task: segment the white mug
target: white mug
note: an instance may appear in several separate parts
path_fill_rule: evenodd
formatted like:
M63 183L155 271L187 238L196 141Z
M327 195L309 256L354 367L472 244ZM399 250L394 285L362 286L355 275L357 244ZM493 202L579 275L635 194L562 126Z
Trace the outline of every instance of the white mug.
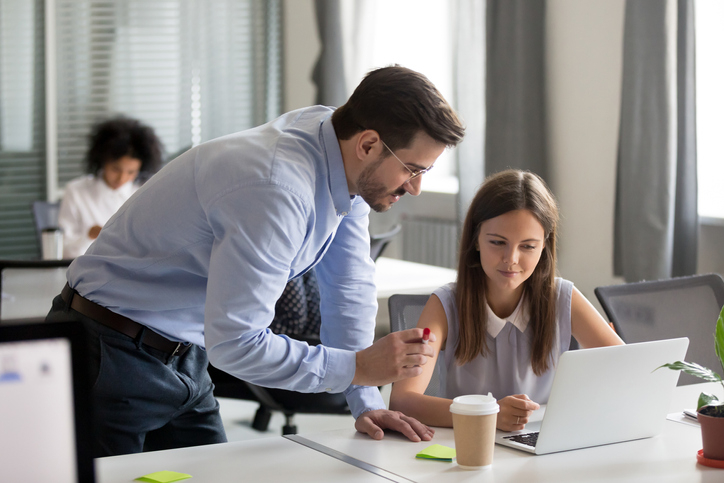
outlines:
M59 260L63 258L63 231L58 228L47 228L42 231L42 259L47 260Z

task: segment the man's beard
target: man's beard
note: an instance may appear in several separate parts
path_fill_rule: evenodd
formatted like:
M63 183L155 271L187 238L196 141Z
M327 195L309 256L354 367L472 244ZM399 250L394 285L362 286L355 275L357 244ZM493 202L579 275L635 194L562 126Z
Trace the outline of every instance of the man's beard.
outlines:
M361 174L358 181L357 186L359 194L371 208L373 210L380 213L389 210L393 204L386 204L385 201L391 195L403 196L406 191L401 187L391 192L375 177L375 173L385 158L381 156L375 163L367 167Z

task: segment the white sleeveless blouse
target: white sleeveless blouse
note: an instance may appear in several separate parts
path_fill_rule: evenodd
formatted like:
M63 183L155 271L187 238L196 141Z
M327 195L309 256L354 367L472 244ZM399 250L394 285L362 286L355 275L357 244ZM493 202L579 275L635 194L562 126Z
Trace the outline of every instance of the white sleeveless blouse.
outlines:
M448 322L446 350L440 352L440 388L437 393L443 397L451 398L468 394L486 394L490 391L497 400L513 394L526 394L534 401L541 404L547 403L555 370L560 354L569 349L571 334L571 303L573 282L556 277L557 295L557 331L556 344L551 355L552 363L548 371L540 376L536 376L531 365L530 358L532 331L532 323L522 332L508 320L495 338L486 332L488 351L486 357L479 356L474 360L461 366L456 363L454 355L459 335L459 321L457 307L455 301L455 284L452 283L439 288L433 293L441 300Z

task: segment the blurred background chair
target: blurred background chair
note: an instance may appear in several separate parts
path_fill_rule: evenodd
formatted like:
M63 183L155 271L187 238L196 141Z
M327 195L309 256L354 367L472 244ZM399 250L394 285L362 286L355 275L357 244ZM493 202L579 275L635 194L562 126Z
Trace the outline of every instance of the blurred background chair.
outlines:
M11 319L24 319L45 317L51 307L53 298L58 295L66 282L65 273L72 260L0 260L0 321Z
M54 228L58 227L58 218L60 202L34 201L32 204L32 210L36 233L36 238L38 242L39 258L41 254L42 240L42 231L46 228Z
M215 386L214 396L256 401L260 403L251 426L258 431L266 431L273 411L283 412L285 419L285 423L282 429L282 434L296 434L297 428L294 422L294 414L351 414L344 394L316 393L303 393L259 386L239 379L210 365L208 371ZM319 333L321 323L319 290L313 268L299 278L289 281L275 307L275 317L270 327L273 332L286 335L293 339L304 341L311 345L321 344ZM401 230L401 225L396 225L386 233L371 236L370 256L374 261L378 258L392 239Z
M388 231L384 233L376 235L372 235L370 238L370 257L374 260L381 256L383 252L395 236L400 232L402 225L400 224L396 224Z
M717 372L723 370L714 351L714 335L716 321L724 303L724 280L719 274L706 274L668 279L598 287L594 291L606 314L621 338L628 343L683 337L688 337L690 341L686 360L700 364ZM695 377L682 373L679 380L679 385L692 384L702 382Z
M388 299L388 303L390 319L390 327L392 332L414 328L416 327L421 314L430 296L431 295L407 294L394 294ZM437 396L443 392L440 387L443 361L438 358L433 374L426 390L425 394L431 396Z

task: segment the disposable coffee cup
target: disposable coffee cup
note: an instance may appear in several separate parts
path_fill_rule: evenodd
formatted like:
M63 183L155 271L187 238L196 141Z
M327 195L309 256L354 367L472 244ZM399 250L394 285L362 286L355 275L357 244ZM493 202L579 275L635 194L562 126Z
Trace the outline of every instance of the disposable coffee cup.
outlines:
M47 228L42 231L41 237L42 245L42 258L45 260L59 260L63 258L63 231L58 228Z
M454 398L450 408L452 414L457 464L463 469L478 470L492 467L496 430L497 414L500 410L496 400L491 393L487 395L465 395Z

